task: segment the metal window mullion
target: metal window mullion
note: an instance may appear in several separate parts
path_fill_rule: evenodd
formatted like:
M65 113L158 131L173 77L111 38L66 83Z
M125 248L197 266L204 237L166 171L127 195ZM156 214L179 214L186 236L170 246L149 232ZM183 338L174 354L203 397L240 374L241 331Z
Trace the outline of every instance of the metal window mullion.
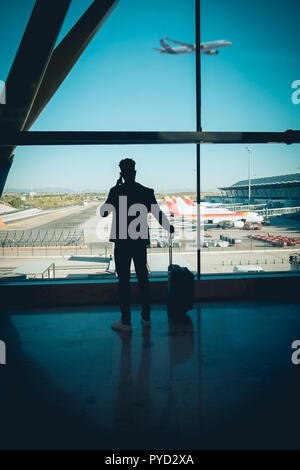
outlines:
M20 146L33 145L146 145L169 144L264 144L272 143L285 144L300 143L300 130L288 130L284 132L215 132L180 131L178 132L150 131L125 131L121 132L107 131L57 131L5 132L0 135L0 147L16 145Z
M195 0L195 23L196 45L196 132L202 132L201 119L201 66L200 39L201 35L200 32L201 28L200 19L200 0ZM200 182L200 143L196 143L196 169L197 191L197 278L200 279L201 271L201 264L200 241L200 197L201 193Z

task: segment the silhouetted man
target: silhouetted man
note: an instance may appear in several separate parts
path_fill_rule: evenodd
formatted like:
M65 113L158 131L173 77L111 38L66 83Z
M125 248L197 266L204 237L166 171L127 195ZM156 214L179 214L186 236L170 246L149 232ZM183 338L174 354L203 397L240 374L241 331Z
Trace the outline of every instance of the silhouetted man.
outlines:
M121 173L116 185L110 191L106 202L101 208L101 214L104 218L113 212L113 217L110 241L115 243L114 255L117 274L119 281L119 297L121 313L121 320L111 325L114 330L131 332L130 285L130 272L131 260L133 259L141 293L142 313L142 326L151 327L150 314L151 300L147 264L147 247L150 243L149 230L147 216L150 211L166 230L173 233L174 229L163 212L159 208L153 190L145 187L135 181L136 174L135 163L132 159L127 158L119 162Z

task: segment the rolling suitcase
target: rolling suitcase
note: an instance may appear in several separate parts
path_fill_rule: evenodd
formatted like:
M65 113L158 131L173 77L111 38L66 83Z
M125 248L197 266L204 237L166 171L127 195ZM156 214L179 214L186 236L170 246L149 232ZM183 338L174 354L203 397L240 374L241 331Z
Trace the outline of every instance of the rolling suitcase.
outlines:
M185 316L187 311L193 308L194 298L194 276L189 269L172 263L172 238L170 235L169 244L169 256L168 279L168 313L171 318L178 319Z

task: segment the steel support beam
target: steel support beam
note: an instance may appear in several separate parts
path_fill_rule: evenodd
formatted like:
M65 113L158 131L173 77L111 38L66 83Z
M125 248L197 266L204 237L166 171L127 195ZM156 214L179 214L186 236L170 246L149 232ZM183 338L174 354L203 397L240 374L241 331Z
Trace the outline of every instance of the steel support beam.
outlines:
M53 53L47 69L42 83L40 87L31 111L25 126L25 130L31 129L30 128L68 75L82 54L106 20L120 0L96 0L93 3L55 49Z
M22 130L29 114L43 78L56 42L59 33L69 7L71 0L37 0L31 15L15 58L6 81L6 104L0 106L0 123L1 135L12 132ZM0 148L0 198L2 193L3 189L9 169L12 163L14 144L6 149Z
M273 143L284 144L300 143L300 130L289 130L284 132L158 132L135 132L71 131L60 131L10 132L0 135L0 146L10 146L67 145L110 145L173 144L261 144Z
M195 26L196 48L196 129L197 133L202 132L201 115L201 52L200 48L201 40L201 21L200 0L195 0ZM196 148L196 186L197 208L197 278L200 279L201 269L201 255L200 248L201 242L200 238L201 230L200 205L201 195L201 190L200 186L201 178L201 163L200 159L201 153L201 148L200 143L197 143Z
M12 164L12 160L8 162L7 162L6 166L3 162L2 166L0 163L0 197L1 197L3 189L4 188L7 177Z

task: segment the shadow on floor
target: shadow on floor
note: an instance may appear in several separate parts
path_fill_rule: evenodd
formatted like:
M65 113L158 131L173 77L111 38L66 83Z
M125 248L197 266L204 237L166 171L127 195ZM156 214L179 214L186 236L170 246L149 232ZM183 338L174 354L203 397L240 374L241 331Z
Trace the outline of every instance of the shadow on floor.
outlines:
M295 304L244 303L211 304L199 306L180 322L173 323L167 316L164 307L157 306L153 309L151 329L141 328L139 311L134 312L133 335L119 335L109 329L110 322L119 316L117 309L86 307L83 313L81 308L42 311L40 315L29 312L0 316L0 338L5 341L7 348L7 366L0 366L1 432L0 448L5 449L173 449L258 448L299 448L298 428L300 420L299 394L300 390L300 369L290 363L290 341L300 336L299 306Z

